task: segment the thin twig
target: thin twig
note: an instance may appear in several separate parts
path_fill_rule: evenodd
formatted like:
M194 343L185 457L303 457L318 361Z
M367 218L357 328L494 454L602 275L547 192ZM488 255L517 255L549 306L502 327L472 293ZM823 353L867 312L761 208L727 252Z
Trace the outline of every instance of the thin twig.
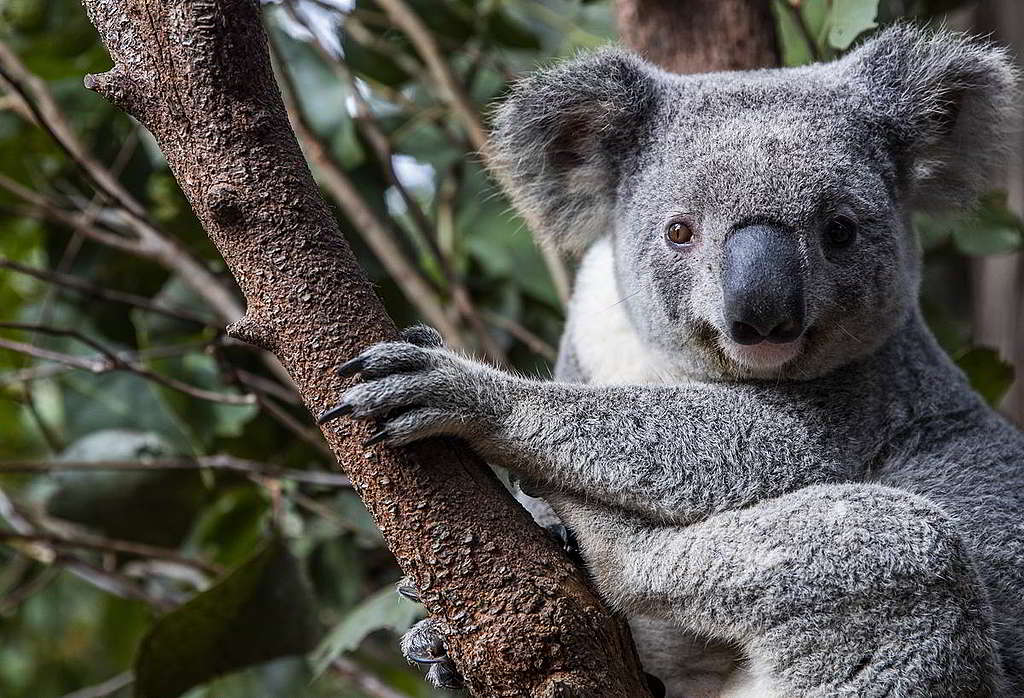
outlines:
M6 591L0 599L0 616L9 615L31 597L42 590L59 575L59 569L52 567L44 567L28 581L10 590ZM26 558L17 558L22 560L26 560L27 564L33 564Z
M473 146L479 153L484 154L487 148L487 136L477 111L470 101L468 94L456 78L433 35L415 12L402 0L377 0L377 4L385 10L391 20L410 40L436 80L444 89L453 111L461 121Z
M130 685L135 681L134 675L130 671L126 671L98 684L82 688L64 695L60 698L105 698Z
M75 554L62 551L56 551L44 545L26 545L18 550L23 554L44 564L61 566L73 574L93 585L107 592L123 598L141 600L161 610L168 610L177 603L172 599L151 594L128 578L116 572L99 567ZM0 517L8 523L17 533L30 534L36 533L36 526L0 487Z
M187 557L169 549L127 541L106 538L89 534L78 534L73 537L64 536L48 533L25 533L6 531L0 531L0 543L35 543L57 548L67 547L91 550L101 552L131 554L170 562L198 569L208 574L216 576L224 572L221 567L196 559Z
M208 327L214 327L208 319L184 309L171 308L155 303L146 297L117 290L104 288L73 275L26 266L0 256L0 268L6 268L64 288L72 290L94 298L137 308L167 317Z
M94 157L78 138L45 82L29 71L6 43L0 41L0 76L21 96L39 124L53 139L76 165L84 172L97 188L124 211L126 222L144 245L139 247L147 252L149 256L175 270L189 286L205 299L224 321L233 322L243 315L244 310L234 293L211 273L200 260L192 256L180 242L157 229L146 215L144 208L103 164Z
M208 342L189 342L181 344L150 348L136 352L123 351L115 352L122 361L132 363L145 359L167 358L181 355L205 346ZM29 368L12 371L4 374L0 374L0 385L5 385L49 378L77 368L58 363L34 366Z
M289 469L223 454L193 458L167 458L144 460L51 461L0 461L0 473L43 473L59 471L82 470L136 471L143 470L188 470L205 468L230 471L329 487L351 487L348 477L335 473Z
M283 426L304 441L311 445L327 457L334 463L335 456L323 439L321 432L307 427L290 414L287 410L279 406L271 399L260 392L255 392L259 406Z
M84 358L64 353L58 352L11 340L0 339L0 347L48 360L55 361L98 374L113 371L125 371L198 399L232 405L248 405L258 402L253 394L236 395L203 389L165 375L154 372L140 365L122 360L116 353L94 340L75 330L51 327L46 325L23 323L0 322L0 329L12 329L25 330L53 336L62 336L77 340L96 350L101 356L90 358Z
M506 331L534 352L550 361L554 361L557 357L557 351L553 346L518 322L512 319L494 312L484 311L484 317L486 321Z

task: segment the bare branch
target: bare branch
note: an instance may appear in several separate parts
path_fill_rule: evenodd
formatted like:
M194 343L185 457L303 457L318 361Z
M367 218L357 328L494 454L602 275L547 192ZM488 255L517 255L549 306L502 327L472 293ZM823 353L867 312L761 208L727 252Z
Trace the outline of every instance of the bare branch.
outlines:
M0 473L45 473L58 471L85 470L135 471L142 470L190 470L206 468L238 472L268 478L281 479L320 486L348 488L352 484L347 477L335 473L290 469L222 454L191 459L181 458L164 458L147 460L51 461L0 461Z
M105 698L113 695L122 689L130 685L134 682L134 675L130 672L123 672L101 683L83 688L64 695L60 698Z
M41 324L0 322L0 329L14 329L36 332L53 336L69 337L85 344L96 350L101 356L94 358L85 358L45 349L13 340L0 339L0 347L34 356L38 358L55 361L95 373L103 373L111 371L125 371L198 399L226 404L241 405L255 404L257 400L254 394L237 395L212 391L194 386L169 376L154 372L140 365L124 361L114 352L98 342L75 330L56 328Z
M101 287L77 276L23 265L0 256L0 268L6 268L64 288L72 290L97 299L126 305L174 319L192 323L206 327L213 327L207 319L188 310L167 307L154 302L145 297L113 289Z
M224 572L222 567L181 555L169 549L92 535L78 534L73 537L63 536L47 533L27 533L0 531L0 542L13 543L34 543L56 548L68 547L86 549L100 552L129 554L172 562L195 568L215 576Z
M406 34L427 66L435 81L442 86L453 110L462 123L474 148L481 154L485 153L487 148L487 136L476 109L471 102L468 95L453 73L433 35L414 11L402 0L378 0L378 5L385 10L392 22Z

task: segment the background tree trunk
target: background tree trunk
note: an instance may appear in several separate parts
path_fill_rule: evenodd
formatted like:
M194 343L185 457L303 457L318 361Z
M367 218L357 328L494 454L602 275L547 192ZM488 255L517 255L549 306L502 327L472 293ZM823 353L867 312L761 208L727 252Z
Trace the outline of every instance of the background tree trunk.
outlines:
M85 0L84 4L115 64L110 72L85 78L87 85L139 120L156 137L178 182L241 288L248 306L244 318L229 329L233 335L272 351L287 369L308 408L315 414L336 402L345 386L332 369L370 343L397 338L395 329L363 275L312 178L291 131L272 75L257 0ZM359 446L368 435L365 427L343 422L325 428L326 438L405 572L416 581L428 609L446 632L449 650L475 696L617 698L648 695L626 627L611 617L578 572L506 492L488 468L464 448L452 442L431 442L399 452Z
M1022 255L1018 253L977 258L972 263L974 295L974 342L998 349L1002 357L1017 366L1017 379L1001 404L1002 410L1018 424L1024 424L1024 383L1021 368L1024 364L1024 325L1021 321ZM991 36L1008 47L1019 64L1024 58L1024 5L1018 0L982 0L975 9L974 30ZM1024 214L1024 129L1006 146L1009 157L1003 185L1007 191L1009 208L1019 215Z
M618 0L618 25L623 42L652 62L672 72L687 73L753 69L778 65L779 57L769 0Z

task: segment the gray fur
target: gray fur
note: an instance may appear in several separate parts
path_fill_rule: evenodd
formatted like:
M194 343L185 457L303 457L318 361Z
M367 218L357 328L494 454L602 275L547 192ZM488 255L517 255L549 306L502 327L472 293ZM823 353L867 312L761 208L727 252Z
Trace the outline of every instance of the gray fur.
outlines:
M499 114L494 159L514 199L542 235L563 247L593 242L579 275L554 382L515 377L438 347L400 343L376 346L364 354L367 381L343 396L358 417L382 419L384 440L394 446L438 434L462 436L490 462L515 470L536 488L575 534L604 599L631 617L645 669L665 680L670 696L1024 696L1024 438L985 405L931 337L916 306L920 256L908 221L911 206L921 202L969 203L992 171L1013 95L1014 73L1001 49L944 32L934 35L903 27L886 31L837 63L794 69L683 77L667 75L622 52L603 50L524 81ZM801 248L809 330L780 365L728 344L722 324L722 248L728 232L751 221L768 221L796 237ZM850 249L833 249L822 243L822 230L836 214L856 220L859 234ZM664 224L681 216L690 222L697 242L683 251L665 244Z

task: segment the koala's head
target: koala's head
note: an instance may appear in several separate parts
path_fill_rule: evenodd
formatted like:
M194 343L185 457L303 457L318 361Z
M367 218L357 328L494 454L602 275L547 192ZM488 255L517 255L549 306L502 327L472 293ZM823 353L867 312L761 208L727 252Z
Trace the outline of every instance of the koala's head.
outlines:
M670 75L621 50L604 50L539 73L520 83L498 113L490 161L515 203L543 242L574 251L610 235L620 296L640 334L687 371L733 378L814 377L873 351L903 323L916 306L921 256L907 219L913 206L968 206L989 181L1004 142L1015 91L1015 73L1003 50L956 35L899 27L887 30L837 62L790 69L686 76Z

